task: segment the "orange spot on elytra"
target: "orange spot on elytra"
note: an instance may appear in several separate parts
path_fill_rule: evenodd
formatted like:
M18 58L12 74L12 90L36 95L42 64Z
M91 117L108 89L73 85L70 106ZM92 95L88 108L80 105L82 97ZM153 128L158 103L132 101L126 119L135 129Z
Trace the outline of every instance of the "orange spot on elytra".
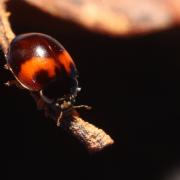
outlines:
M32 89L33 86L33 89L39 90L41 87L41 85L37 83L34 75L39 71L44 70L48 73L48 74L51 79L54 75L55 77L55 64L54 59L50 58L34 57L33 57L22 64L21 67L20 71L18 75L19 80L26 86L31 89Z
M60 53L59 58L59 62L60 60L61 65L63 65L66 71L70 74L71 72L71 65L73 64L74 66L74 63L71 57L67 51L65 49L64 51Z

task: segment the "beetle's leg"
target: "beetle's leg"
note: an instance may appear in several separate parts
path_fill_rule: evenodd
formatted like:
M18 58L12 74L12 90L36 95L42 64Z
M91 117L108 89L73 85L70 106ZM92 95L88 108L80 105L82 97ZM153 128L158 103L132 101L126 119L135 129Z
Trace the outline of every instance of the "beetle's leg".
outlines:
M79 109L84 108L88 110L91 110L93 108L90 106L84 105L81 105L77 106L73 106L74 109Z
M61 111L58 117L56 124L58 127L60 126L63 114L63 112Z
M15 78L14 80L10 80L5 83L4 84L9 87L12 86L16 86L21 89L25 89Z
M47 97L43 94L43 90L39 90L41 91L39 93L41 98L48 104L52 104L54 101L54 99L51 99Z
M5 70L9 70L9 68L8 64L5 64L4 67Z

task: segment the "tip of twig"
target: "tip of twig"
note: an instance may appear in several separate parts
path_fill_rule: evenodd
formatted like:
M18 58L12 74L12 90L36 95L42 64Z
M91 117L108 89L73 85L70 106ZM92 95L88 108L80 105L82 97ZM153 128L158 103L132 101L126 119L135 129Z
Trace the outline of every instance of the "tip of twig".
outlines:
M82 143L84 143L89 153L95 153L102 150L111 145L115 142L114 141L106 132L101 129L98 128L92 124L88 123L78 116L73 116L73 119L70 124L68 128Z
M92 154L97 153L106 149L115 143L114 142L114 141L107 133L104 138L99 141L100 142L102 143L99 147L99 144L97 147L97 143L93 148L93 146L87 147L89 153ZM103 142L105 143L103 145L102 141Z

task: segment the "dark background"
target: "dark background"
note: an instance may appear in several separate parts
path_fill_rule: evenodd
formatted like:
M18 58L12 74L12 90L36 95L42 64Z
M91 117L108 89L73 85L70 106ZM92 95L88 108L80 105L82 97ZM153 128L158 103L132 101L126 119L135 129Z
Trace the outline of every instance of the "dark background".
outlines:
M9 72L2 69L5 60L1 61L1 69L0 73L1 79L0 93L2 117L7 124L7 128L4 137L6 146L5 150L7 155L8 165L8 179L21 179L25 180L34 179L69 179L70 177L76 179L109 179L136 180L164 179L164 177L179 167L180 159L180 147L179 149L180 127L179 119L180 113L180 90L179 86L180 74L180 28L176 27L168 30L138 37L120 38L115 38L93 33L83 29L75 24L54 18L20 1L12 2L7 5L12 14L10 18L14 32L17 34L28 32L39 32L46 33L54 37L62 43L71 54L78 68L80 76L79 81L82 91L79 95L77 101L78 104L87 104L93 106L93 111L82 111L81 114L84 119L102 128L114 138L115 144L102 152L96 154L90 155L79 142L70 135L59 129L55 125L51 120L45 118L42 112L37 111L35 103L26 91L15 88L17 87L7 88L1 84L12 77ZM1 60L3 56L1 52Z

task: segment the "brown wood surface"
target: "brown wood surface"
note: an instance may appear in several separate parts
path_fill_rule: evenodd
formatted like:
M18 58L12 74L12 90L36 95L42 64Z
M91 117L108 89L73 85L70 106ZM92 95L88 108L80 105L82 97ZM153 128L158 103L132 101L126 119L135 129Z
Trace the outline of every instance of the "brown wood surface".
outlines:
M98 32L104 33L112 35L129 35L142 33L146 33L163 29L178 25L180 24L180 0L24 0L27 2L41 9L42 10L60 18L75 22L93 31Z

